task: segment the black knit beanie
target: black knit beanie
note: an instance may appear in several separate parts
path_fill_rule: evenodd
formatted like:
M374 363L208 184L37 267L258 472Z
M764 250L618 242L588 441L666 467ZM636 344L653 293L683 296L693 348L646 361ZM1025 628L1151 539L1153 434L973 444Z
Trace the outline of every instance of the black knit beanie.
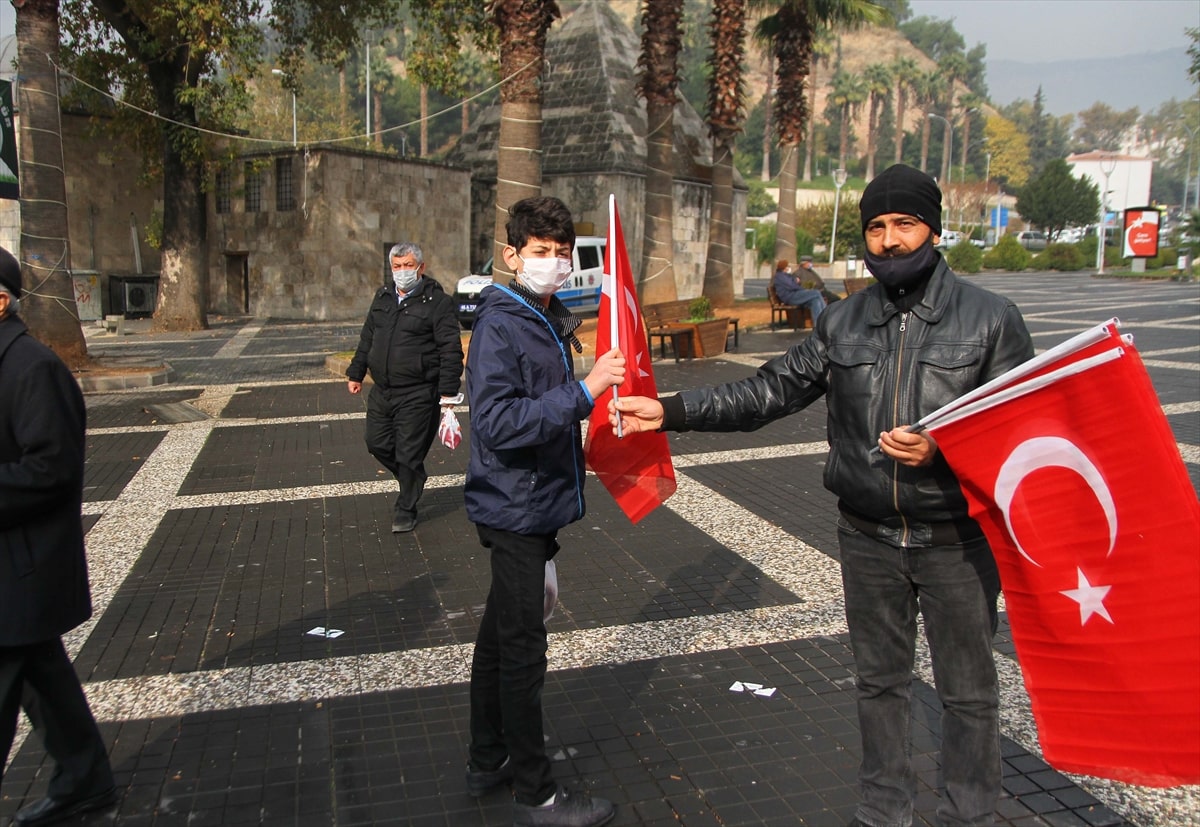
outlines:
M19 299L21 295L22 276L19 261L7 250L0 246L0 285L14 297Z
M864 233L869 222L880 215L896 213L914 216L929 226L935 235L941 235L941 193L935 181L925 173L904 164L897 164L890 167L872 180L865 188L860 201L861 220Z

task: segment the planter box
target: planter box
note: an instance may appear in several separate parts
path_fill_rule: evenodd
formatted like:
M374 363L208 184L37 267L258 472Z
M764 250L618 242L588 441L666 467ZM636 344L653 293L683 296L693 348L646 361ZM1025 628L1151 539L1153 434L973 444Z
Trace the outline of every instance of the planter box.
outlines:
M697 322L678 322L671 326L691 328L693 332L692 343L695 351L694 356L698 358L705 358L725 353L729 327L729 318L719 318Z

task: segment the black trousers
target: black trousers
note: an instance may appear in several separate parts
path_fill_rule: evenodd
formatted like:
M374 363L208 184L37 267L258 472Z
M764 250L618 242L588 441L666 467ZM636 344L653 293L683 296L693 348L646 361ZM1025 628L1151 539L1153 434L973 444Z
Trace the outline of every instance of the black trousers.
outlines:
M0 647L0 778L14 739L19 710L24 706L34 728L40 735L47 751L57 764L49 784L48 797L70 801L99 795L112 787L114 782L107 751L73 666L59 638L23 646Z
M507 758L513 762L515 799L521 804L537 805L556 792L550 762L545 752L542 693L547 667L547 633L544 621L545 564L559 548L554 535L523 535L477 525L481 544L491 551L492 580L475 645L470 678L470 763L476 770L493 770Z
M433 385L396 389L373 385L367 403L365 439L369 451L396 479L399 485L399 495L396 502L396 516L416 517L418 504L427 479L424 462L437 431L440 414L437 389Z

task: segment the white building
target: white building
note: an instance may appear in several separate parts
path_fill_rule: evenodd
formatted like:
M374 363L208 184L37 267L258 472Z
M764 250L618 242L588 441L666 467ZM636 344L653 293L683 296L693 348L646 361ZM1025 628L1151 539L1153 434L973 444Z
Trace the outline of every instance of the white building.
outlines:
M1120 215L1127 207L1140 207L1149 205L1153 163L1153 159L1112 152L1095 150L1091 152L1071 155L1065 159L1076 177L1084 176L1096 185L1098 190L1103 194L1107 186L1107 197L1103 200L1108 212Z

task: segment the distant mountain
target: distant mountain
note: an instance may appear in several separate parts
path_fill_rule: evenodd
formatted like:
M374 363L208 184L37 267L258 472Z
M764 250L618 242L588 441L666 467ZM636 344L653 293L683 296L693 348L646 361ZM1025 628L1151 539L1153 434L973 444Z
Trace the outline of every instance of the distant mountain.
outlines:
M991 101L1000 107L1020 98L1032 101L1040 84L1043 89L1046 111L1058 116L1077 113L1100 101L1121 112L1135 106L1143 113L1157 109L1159 105L1172 98L1183 101L1197 94L1187 75L1189 60L1185 47L1158 52L1107 58L1026 63L1003 60L987 60L987 82Z

